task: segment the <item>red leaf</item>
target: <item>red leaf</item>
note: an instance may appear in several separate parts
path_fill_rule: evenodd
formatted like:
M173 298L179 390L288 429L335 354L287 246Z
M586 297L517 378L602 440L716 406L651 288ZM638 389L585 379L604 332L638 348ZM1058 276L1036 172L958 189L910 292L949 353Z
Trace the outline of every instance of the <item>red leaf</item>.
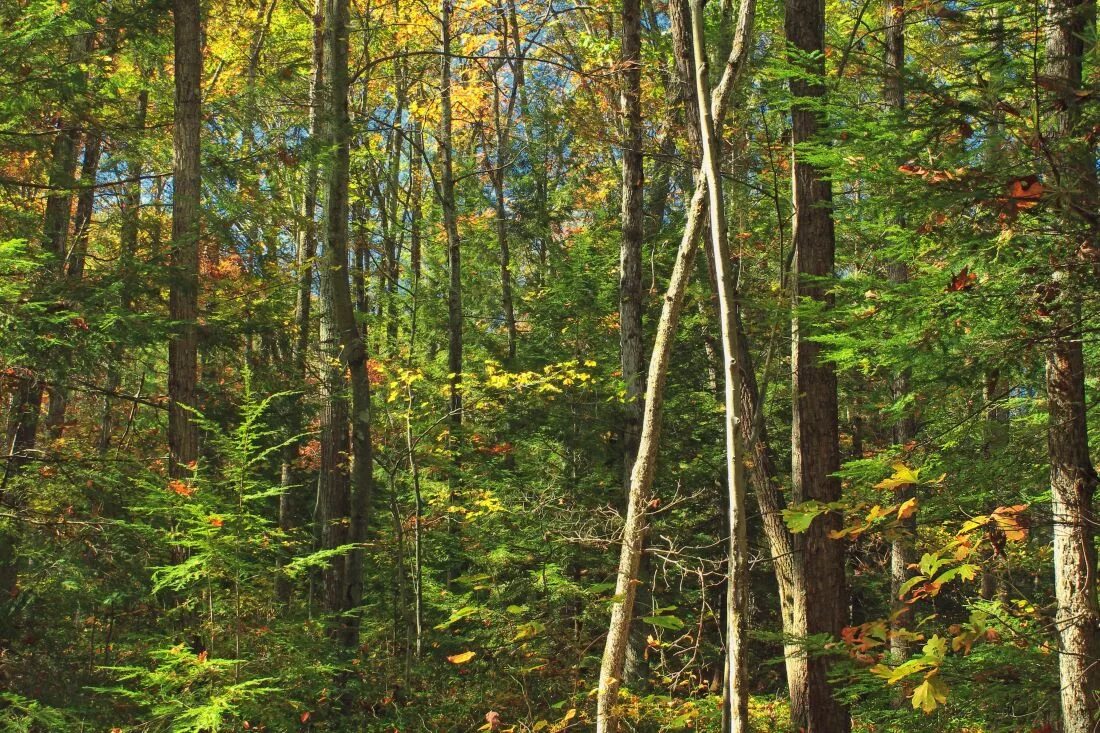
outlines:
M307 723L310 719L311 715L310 711L303 711L300 716L300 722L303 724Z
M977 280L976 274L969 271L969 267L967 265L958 273L954 275L947 289L948 292L954 292L967 291L973 288Z

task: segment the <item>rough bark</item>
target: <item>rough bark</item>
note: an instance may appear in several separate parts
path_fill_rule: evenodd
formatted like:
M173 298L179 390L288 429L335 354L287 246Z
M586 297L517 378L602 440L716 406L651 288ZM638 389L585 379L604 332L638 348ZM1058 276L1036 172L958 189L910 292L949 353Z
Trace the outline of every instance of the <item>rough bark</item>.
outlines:
M644 405L645 382L643 372L644 351L642 323L642 265L644 182L643 159L643 131L641 105L641 47L640 0L624 0L621 13L622 35L620 66L620 112L625 133L622 148L621 227L619 309L622 376L626 392L622 437L624 490L629 490L630 476L638 449Z
M173 140L172 242L170 252L169 317L176 327L168 342L168 377L169 411L168 435L170 476L187 475L198 454L198 429L186 408L196 406L197 355L198 338L197 317L199 282L200 208L201 183L200 176L201 83L202 62L200 0L173 0L175 97Z
M343 573L332 578L339 584L326 592L334 611L339 613L339 621L332 631L346 648L357 647L359 635L359 611L363 591L362 566L367 517L373 492L373 460L371 438L370 386L367 368L367 353L362 331L357 323L351 293L348 259L348 212L350 143L351 135L347 101L348 81L348 0L327 0L324 24L324 65L328 75L325 91L326 116L324 129L329 163L324 203L326 224L324 261L330 297L329 321L339 345L338 358L341 382L346 371L350 388L351 456L350 483L347 499L347 542L353 546L344 556ZM347 430L346 423L332 428Z
M840 480L834 475L840 468L838 419L837 380L834 368L820 359L821 346L810 339L812 327L798 311L803 299L830 307L833 302L821 280L834 274L835 238L831 210L832 188L823 171L802 159L797 146L815 139L822 123L812 105L823 98L826 90L820 79L792 78L792 174L794 261L792 273L793 316L792 321L792 501L836 502L841 496ZM843 544L827 535L840 528L841 517L831 511L815 519L805 533L797 538L796 549L801 552L805 597L799 636L825 635L838 636L846 620L847 602ZM847 709L834 698L828 679L830 661L826 656L810 655L797 679L791 680L792 723L810 733L843 733L851 728ZM801 61L814 53L807 70L819 78L823 73L825 14L824 0L786 0L785 28L788 45Z
M1053 320L1049 349L1046 356L1046 382L1049 414L1048 441L1052 503L1055 584L1063 729L1067 733L1094 731L1100 716L1100 613L1097 596L1096 514L1093 504L1098 478L1089 453L1085 391L1085 367L1080 326L1081 307L1074 294L1075 282L1090 276L1091 264L1078 255L1079 250L1096 247L1100 232L1095 218L1098 202L1095 157L1082 128L1078 91L1082 88L1082 69L1086 38L1090 38L1096 22L1096 6L1092 0L1049 0L1047 5L1046 74L1056 81L1055 115L1050 156L1059 205L1066 219L1064 231L1077 233L1080 238L1051 256L1056 265L1049 288L1059 295L1051 310Z

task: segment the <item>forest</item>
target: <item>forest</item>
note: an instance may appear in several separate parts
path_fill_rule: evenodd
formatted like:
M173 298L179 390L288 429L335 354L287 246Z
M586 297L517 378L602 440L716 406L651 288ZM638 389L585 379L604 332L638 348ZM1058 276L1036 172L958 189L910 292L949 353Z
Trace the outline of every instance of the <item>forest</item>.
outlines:
M1097 733L1100 729L1100 604L1097 559L1100 386L1100 68L1094 0L0 0L0 683L0 731L16 733L469 733L665 733Z

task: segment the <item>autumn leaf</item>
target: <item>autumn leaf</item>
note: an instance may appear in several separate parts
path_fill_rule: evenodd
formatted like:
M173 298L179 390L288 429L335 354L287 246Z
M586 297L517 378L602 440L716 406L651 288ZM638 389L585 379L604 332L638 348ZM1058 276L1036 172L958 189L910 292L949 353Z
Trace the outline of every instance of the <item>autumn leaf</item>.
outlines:
M914 515L917 511L919 507L917 497L912 497L905 501L898 507L897 516L899 520L904 520Z
M913 709L922 709L926 714L933 712L938 705L946 703L948 688L940 677L937 670L926 676L925 680L914 690L912 701Z
M476 652L472 651L467 651L454 655L448 656L447 660L453 664L460 665L470 661L476 656Z
M894 472L892 476L874 485L874 488L881 489L890 489L895 490L918 483L919 477L920 469L911 469L903 463L899 462L892 465Z
M977 277L975 273L970 272L968 265L951 277L951 281L947 288L947 292L963 292L971 290L975 285L977 281Z
M311 715L310 711L303 711L300 716L300 722L303 724L307 723L310 719Z

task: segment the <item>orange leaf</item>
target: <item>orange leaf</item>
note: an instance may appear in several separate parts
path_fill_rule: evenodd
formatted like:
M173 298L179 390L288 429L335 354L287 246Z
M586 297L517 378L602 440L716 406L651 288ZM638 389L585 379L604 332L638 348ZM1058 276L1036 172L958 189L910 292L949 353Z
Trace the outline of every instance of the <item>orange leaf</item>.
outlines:
M310 719L311 715L310 711L303 711L300 716L300 722L303 724L307 723Z

